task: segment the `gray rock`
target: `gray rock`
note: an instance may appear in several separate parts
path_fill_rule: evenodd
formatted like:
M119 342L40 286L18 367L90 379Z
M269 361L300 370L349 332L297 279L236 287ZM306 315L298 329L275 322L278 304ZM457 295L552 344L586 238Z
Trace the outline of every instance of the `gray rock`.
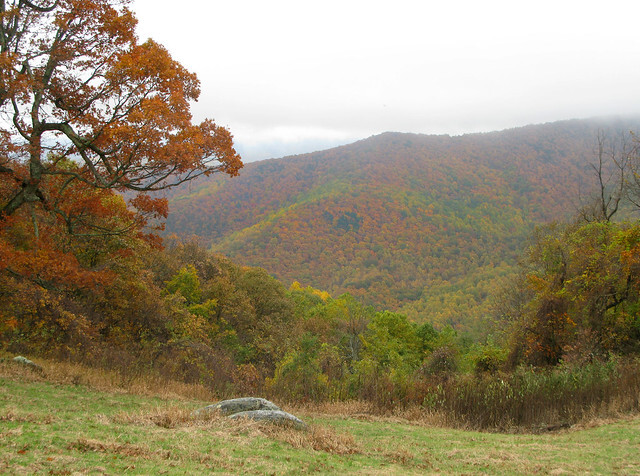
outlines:
M262 410L278 411L282 410L277 405L263 398L248 397L226 400L199 409L194 412L195 415L201 415L210 412L218 411L224 415L232 415L242 412Z
M42 367L30 360L22 356L17 356L12 359L12 361L29 367L33 369L38 371L42 371Z
M264 421L276 424L293 427L297 429L307 429L307 424L295 416L281 410L254 410L252 411L246 411L233 414L228 418L235 419L245 418L257 421Z

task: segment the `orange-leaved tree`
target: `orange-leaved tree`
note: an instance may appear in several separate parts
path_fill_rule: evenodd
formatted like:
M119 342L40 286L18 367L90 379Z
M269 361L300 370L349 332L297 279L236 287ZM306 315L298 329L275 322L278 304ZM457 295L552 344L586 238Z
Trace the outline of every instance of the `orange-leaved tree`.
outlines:
M199 98L199 83L196 77L171 58L164 48L150 39L139 45L135 33L135 19L123 0L65 0L32 2L18 0L0 2L0 108L3 117L1 173L15 182L13 193L0 206L3 215L10 215L26 203L38 202L46 206L49 199L44 189L49 176L60 175L66 177L58 187L66 187L77 180L98 188L128 189L138 192L162 189L200 175L219 171L234 175L243 164L234 150L230 133L207 119L199 125L192 124L189 101ZM81 163L81 169L71 170L57 165L65 158L73 158ZM28 163L25 171L16 169L15 163Z
M128 8L129 0L0 0L0 249L4 250L5 265L11 252L54 247L64 254L75 251L69 237L77 237L88 246L93 237L139 236L150 218L167 216L166 199L148 196L147 192L161 190L200 176L220 172L235 176L243 165L228 130L209 120L193 125L189 103L199 97L199 79L172 58L165 48L151 40L139 44L135 33L136 19ZM124 209L114 192L127 192L128 202ZM68 238L51 239L57 233ZM46 228L48 237L40 237Z

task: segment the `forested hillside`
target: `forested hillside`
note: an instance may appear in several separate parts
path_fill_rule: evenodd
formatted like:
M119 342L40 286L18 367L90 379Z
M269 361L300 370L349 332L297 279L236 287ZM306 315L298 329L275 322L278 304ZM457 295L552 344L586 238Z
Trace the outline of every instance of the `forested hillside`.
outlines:
M581 421L638 411L640 386L640 224L640 160L637 137L615 151L619 133L640 130L640 121L572 121L462 137L385 134L325 152L253 164L237 178L243 166L229 131L208 120L193 125L189 105L199 94L199 81L152 39L138 45L135 16L121 0L75 0L49 2L14 0L0 5L0 116L11 119L0 126L0 370L26 378L47 378L49 370L29 357L81 363L132 388L164 388L180 382L212 397L263 395L284 402L344 402L371 412L406 411L406 415L436 415L442 424L492 430L563 428ZM195 240L159 237L170 209L169 233L200 236L207 249ZM10 454L30 459L31 446L17 442ZM22 425L23 419L11 410L0 421ZM87 383L75 371L64 376L75 386ZM531 229L554 218L563 218L558 224ZM482 320L491 315L493 327Z
M482 134L472 134L454 137L387 133L349 145L316 153L249 164L233 182L219 176L173 193L166 230L184 237L196 235L207 245L243 264L263 267L286 283L295 280L337 294L347 292L369 304L401 311L419 321L466 328L486 311L489 295L510 273L534 226L575 213L580 204L578 196L586 196L595 183L590 165L595 160L598 131L614 144L619 134L639 129L639 120L573 120Z

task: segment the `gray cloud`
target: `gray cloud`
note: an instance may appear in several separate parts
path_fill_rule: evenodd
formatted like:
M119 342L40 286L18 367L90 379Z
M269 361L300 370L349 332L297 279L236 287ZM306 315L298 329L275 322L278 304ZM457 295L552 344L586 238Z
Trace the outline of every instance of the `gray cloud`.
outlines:
M640 4L623 0L611 0L606 3L576 0L523 2L492 0L481 2L469 0L442 3L402 0L392 3L373 0L326 0L319 2L239 0L224 3L183 0L178 10L167 0L134 0L133 7L139 17L141 37L150 36L164 44L180 62L198 74L202 82L202 97L194 107L195 118L211 117L230 128L245 151L276 151L275 144L292 145L288 150L339 143L386 131L459 134L576 117L640 113L640 36L635 33Z

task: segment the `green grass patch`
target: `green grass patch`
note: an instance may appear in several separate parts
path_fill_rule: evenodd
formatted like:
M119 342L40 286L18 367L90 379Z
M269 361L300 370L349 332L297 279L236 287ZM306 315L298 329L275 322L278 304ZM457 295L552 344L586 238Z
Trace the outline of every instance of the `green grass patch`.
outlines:
M553 433L534 435L486 433L439 428L404 419L377 417L369 415L327 415L303 409L297 413L312 427L306 432L231 420L219 416L203 419L192 417L192 410L211 402L134 395L116 391L99 391L83 385L57 384L14 376L0 377L0 473L13 474L297 474L314 472L320 474L529 474L533 473L552 474L627 474L640 473L640 418L636 417Z

